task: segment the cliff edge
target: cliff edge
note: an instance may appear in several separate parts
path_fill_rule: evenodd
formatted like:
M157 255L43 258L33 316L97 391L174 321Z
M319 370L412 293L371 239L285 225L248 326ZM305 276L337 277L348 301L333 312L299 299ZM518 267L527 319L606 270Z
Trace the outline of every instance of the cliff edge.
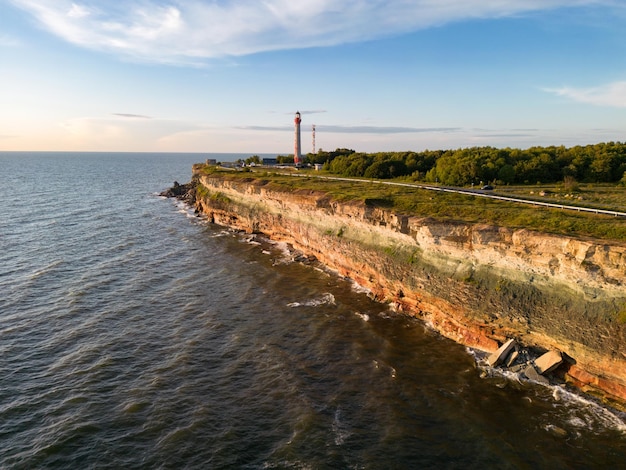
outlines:
M377 300L395 303L397 309L424 319L443 335L468 346L492 353L510 337L520 344L540 350L558 350L566 359L559 369L561 376L584 391L622 405L626 402L626 244L582 239L486 225L437 221L426 217L406 216L360 202L336 202L325 193L306 190L288 191L279 189L258 178L231 179L218 174L204 174L201 165L195 165L193 174L195 207L213 222L249 232L261 232L274 240L287 242L304 254L317 257L321 262L370 290Z

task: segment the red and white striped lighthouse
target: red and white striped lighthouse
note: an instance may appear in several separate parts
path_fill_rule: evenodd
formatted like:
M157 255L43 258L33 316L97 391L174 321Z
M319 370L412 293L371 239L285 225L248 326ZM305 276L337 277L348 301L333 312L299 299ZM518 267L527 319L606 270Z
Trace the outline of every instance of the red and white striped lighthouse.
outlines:
M301 116L298 110L296 113L294 121L295 125L295 133L294 156L294 161L295 165L299 165L301 162L301 143L300 130Z

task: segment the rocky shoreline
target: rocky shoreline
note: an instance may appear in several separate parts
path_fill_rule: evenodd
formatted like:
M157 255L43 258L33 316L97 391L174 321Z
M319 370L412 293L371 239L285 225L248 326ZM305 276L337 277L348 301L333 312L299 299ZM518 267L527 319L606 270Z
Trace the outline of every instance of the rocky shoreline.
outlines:
M262 233L272 239L289 243L307 259L314 257L322 263L370 290L377 300L393 303L398 310L421 318L443 335L470 347L493 354L508 344L510 349L492 364L523 374L531 380L565 382L625 410L626 401L626 326L619 316L626 303L626 246L495 227L439 222L417 217L408 217L356 203L337 203L321 193L280 191L257 179L237 180L203 173L201 165L194 165L193 180L185 185L176 184L161 195L181 198L215 223L251 233ZM550 353L556 362L550 367L536 366L542 353Z
M180 185L177 181L174 181L173 186L167 189L160 193L160 196L167 197L173 197L177 198L190 205L194 205L196 197L196 189L197 183L194 181Z

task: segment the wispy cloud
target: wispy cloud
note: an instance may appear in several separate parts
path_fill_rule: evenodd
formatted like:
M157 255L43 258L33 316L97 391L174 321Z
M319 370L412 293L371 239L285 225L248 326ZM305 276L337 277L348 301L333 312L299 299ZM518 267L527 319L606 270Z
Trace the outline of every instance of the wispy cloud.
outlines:
M394 134L417 133L439 133L456 132L461 130L461 128L455 127L429 128L403 127L377 126L353 126L331 125L316 125L316 130L327 133L362 134ZM247 126L243 127L237 127L237 129L257 131L293 131L293 126Z
M89 16L90 12L91 11L84 6L72 3L71 7L68 12L67 15L71 18L83 18Z
M626 81L619 81L596 87L584 88L565 87L554 89L547 88L543 90L579 102L601 106L620 107L626 107Z
M144 115L137 114L123 113L113 113L114 116L123 117L121 118L141 119L152 119L152 117Z
M320 125L315 127L323 132L338 133L375 134L393 134L416 133L442 133L455 132L462 129L455 127L429 128L401 127L385 126L340 126L334 125L324 126Z
M621 8L614 0L502 0L496 1L474 0L346 0L339 2L335 0L222 0L218 2L211 0L130 0L123 2L48 0L9 0L14 5L32 14L44 28L69 42L82 47L109 52L142 60L164 63L196 63L206 59L245 55L266 51L304 47L327 46L360 41L432 27L452 22L480 18L497 18L562 7L597 6Z
M285 125L286 126L242 126L235 127L233 128L241 130L262 131L293 131L293 126L289 126Z
M325 110L304 110L299 112L303 115L319 114L328 112Z
M269 111L270 114L290 115L293 116L296 112L300 112L301 115L309 115L314 114L327 113L328 111L323 109L311 110L294 110L296 109L287 112L285 111Z

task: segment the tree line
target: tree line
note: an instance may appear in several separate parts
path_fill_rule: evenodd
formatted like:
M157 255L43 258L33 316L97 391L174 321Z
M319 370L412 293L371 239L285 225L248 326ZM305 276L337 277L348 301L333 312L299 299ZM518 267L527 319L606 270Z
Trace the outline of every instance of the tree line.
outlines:
M511 148L477 147L449 150L365 153L343 148L328 152L321 149L315 154L306 154L305 163L322 164L324 169L336 175L384 179L403 177L410 181L437 182L445 185L460 186L483 183L508 184L523 184L554 183L569 179L581 182L613 183L618 182L626 183L626 143L610 142L567 148L563 146L533 147L524 150Z

